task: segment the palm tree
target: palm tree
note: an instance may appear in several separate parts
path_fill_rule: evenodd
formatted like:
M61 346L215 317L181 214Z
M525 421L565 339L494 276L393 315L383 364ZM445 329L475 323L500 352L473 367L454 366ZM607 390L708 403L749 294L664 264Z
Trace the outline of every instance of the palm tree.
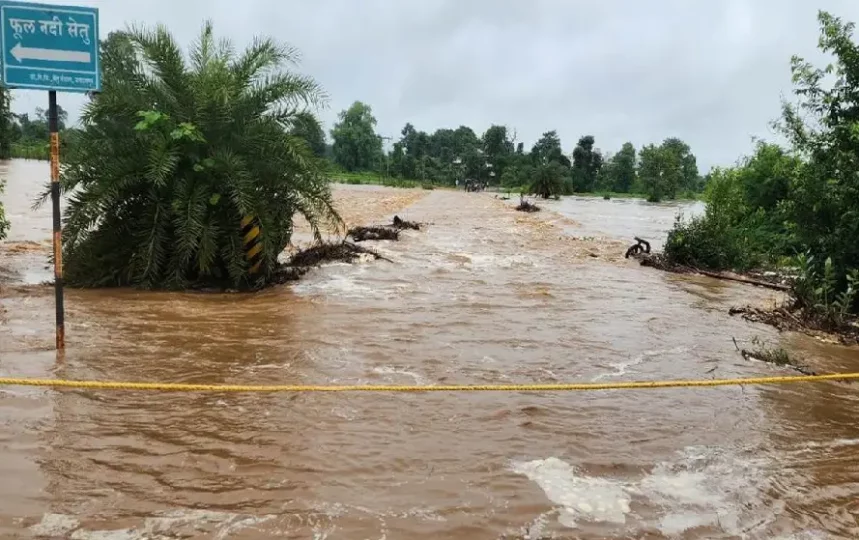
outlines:
M265 284L277 266L277 257L290 241L294 214L305 215L318 239L323 222L339 224L322 164L302 138L289 133L297 120L306 121L307 113L325 102L325 92L311 79L283 68L297 61L297 50L260 38L239 55L227 40L215 41L211 23L207 23L186 58L166 28L135 28L111 34L102 46L103 89L84 107L80 137L65 157L61 186L69 198L64 237L65 278L70 285L87 287L132 285L148 288L184 288L194 284L215 282L239 287ZM249 265L243 249L242 220L247 217L259 219L261 254L259 265Z

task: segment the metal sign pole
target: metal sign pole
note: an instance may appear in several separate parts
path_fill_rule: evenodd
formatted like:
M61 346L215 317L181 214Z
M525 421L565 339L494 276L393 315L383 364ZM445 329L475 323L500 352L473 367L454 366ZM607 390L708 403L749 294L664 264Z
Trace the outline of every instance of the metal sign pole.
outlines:
M61 213L60 206L59 163L59 147L58 112L56 91L51 90L49 94L49 121L50 143L51 190L53 225L53 241L56 323L56 348L61 351L65 349L64 320L64 304L63 281Z

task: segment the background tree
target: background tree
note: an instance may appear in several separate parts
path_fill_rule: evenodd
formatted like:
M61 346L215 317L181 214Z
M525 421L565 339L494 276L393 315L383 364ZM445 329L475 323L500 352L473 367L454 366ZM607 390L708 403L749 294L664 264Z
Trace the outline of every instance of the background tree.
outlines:
M650 145L643 147L640 153L640 163L638 173L645 193L650 201L657 202L666 199L675 199L679 192L686 190L696 191L700 184L695 156L691 152L688 145L675 138L668 138L660 146Z
M564 190L565 177L567 173L567 168L558 161L551 161L535 167L532 173L532 180L528 191L537 195L545 199L562 194Z
M688 144L677 138L667 138L662 145L663 149L671 154L671 162L678 165L680 177L677 182L676 191L698 192L701 188L696 159Z
M109 52L102 57L103 87L84 108L79 140L67 157L61 181L69 202L65 217L64 261L68 283L79 286L127 285L163 288L183 288L193 283L213 282L238 286L249 284L249 266L243 249L241 219L252 215L261 223L259 277L263 282L272 275L278 257L290 240L294 213L305 215L318 238L321 222L336 219L323 166L302 140L286 131L296 120L296 112L322 104L325 95L313 80L283 68L297 60L295 50L268 39L258 39L238 56L227 41L216 41L211 24L207 23L186 57L164 26L111 34L102 46Z
M14 116L11 110L11 94L9 90L5 88L0 88L0 159L9 159L12 155L12 143L15 137L14 120Z
M484 155L489 163L491 163L496 174L495 178L499 181L507 165L509 157L514 153L514 146L513 141L509 138L507 127L500 125L491 125L484 134L482 138Z
M303 111L295 114L289 133L294 136L303 139L308 145L314 155L321 158L325 156L326 150L326 142L324 132L318 119L310 111Z
M667 154L662 147L651 144L642 147L639 155L640 161L638 172L642 187L649 202L659 202L668 197L669 193L676 192L676 185L679 180L679 172L673 169Z
M545 132L532 148L530 155L535 165L543 165L551 162L555 162L560 164L564 167L570 168L570 161L563 153L560 139L555 130Z
M529 171L531 175L529 192L537 194L544 198L563 194L567 192L566 185L570 169L570 161L563 153L560 140L556 131L552 130L544 133L533 147L530 156L533 169Z
M593 191L596 185L596 180L603 162L602 157L598 151L594 150L594 137L589 134L580 138L573 152L572 172L573 184L573 190L576 192L588 192Z
M333 154L335 163L347 171L371 170L377 167L382 153L382 141L375 131L377 120L373 115L371 107L357 100L350 107L339 114L339 120L331 131L333 142Z
M622 193L627 193L631 192L636 180L636 151L634 146L630 141L623 144L620 150L609 159L604 167L609 169L610 173L607 176L608 189Z

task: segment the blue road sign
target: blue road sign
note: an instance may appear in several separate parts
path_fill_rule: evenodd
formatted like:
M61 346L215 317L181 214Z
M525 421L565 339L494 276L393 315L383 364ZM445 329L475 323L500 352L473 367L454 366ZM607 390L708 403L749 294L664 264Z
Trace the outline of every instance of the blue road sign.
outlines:
M78 92L98 91L100 87L98 8L52 5L0 0L0 60L2 64L2 82L6 87Z

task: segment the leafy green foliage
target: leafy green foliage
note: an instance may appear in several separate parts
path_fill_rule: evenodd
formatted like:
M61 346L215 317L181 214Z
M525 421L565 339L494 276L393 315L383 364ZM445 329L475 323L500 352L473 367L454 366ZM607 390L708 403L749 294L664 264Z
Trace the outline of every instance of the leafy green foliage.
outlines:
M514 153L514 142L509 138L507 127L500 125L493 125L482 135L483 149L483 154L488 162L493 165L495 177L489 177L493 180L489 184L494 184L499 182L508 164L510 158Z
M595 137L587 135L580 138L571 158L563 150L557 130L546 131L528 152L505 125L491 125L480 138L467 125L455 129L441 128L432 133L419 130L411 123L406 123L387 156L381 155L381 139L375 132L376 121L366 105L356 102L349 110L341 112L340 121L332 132L335 141L333 154L335 165L345 172L376 172L402 179L416 179L425 184L449 185L470 180L492 186L549 189L552 196L578 192L611 191L619 193L641 193L635 146L626 142L619 152L607 161L595 146ZM698 173L695 158L687 144L673 137L659 147L661 161L643 161L645 172L657 167L647 178L661 179L650 186L651 199L675 198L681 195L692 196L702 190L703 182ZM660 170L677 171L663 186ZM545 167L557 163L560 167Z
M377 167L382 156L382 140L375 132L376 120L369 105L356 101L349 108L339 114L339 120L331 131L333 142L333 155L335 163L349 172L371 169Z
M573 186L573 192L592 192L596 187L596 181L603 164L603 159L601 154L594 147L594 136L587 135L579 139L578 144L573 152L572 174Z
M632 190L637 178L636 159L636 151L634 145L630 142L626 142L617 153L607 159L600 170L598 185L600 189L607 189L615 192L624 193L628 193Z
M528 162L523 162L519 161L507 167L501 175L501 186L509 189L524 186L529 186L534 176L535 168Z
M695 157L686 143L676 138L668 138L659 146L651 144L643 147L640 153L640 164L638 174L645 194L650 202L658 202L664 199L675 199L680 192L687 191L699 191L701 186Z
M162 26L111 33L102 44L103 89L84 107L81 132L63 161L62 188L70 200L65 219L64 253L67 282L79 286L129 285L156 288L183 288L200 281L249 286L248 267L242 247L241 219L254 215L261 224L262 263L257 284L264 283L276 266L276 259L290 240L294 213L304 214L317 234L322 221L336 220L322 162L313 155L304 140L289 133L299 114L323 102L325 95L313 80L282 68L296 60L296 51L268 39L257 39L239 55L227 40L216 41L211 24L207 23L189 52L187 62L171 34Z
M543 165L553 162L558 163L567 168L571 167L571 162L563 152L560 139L556 131L554 130L545 132L532 148L530 155L532 161L536 166Z
M12 155L12 144L15 138L14 125L13 120L14 116L11 110L11 95L9 90L5 88L0 88L0 159L9 159Z
M830 325L841 325L847 315L857 313L856 281L859 273L859 156L859 47L852 40L854 25L821 11L818 16L821 28L820 50L833 56L833 62L822 70L795 56L792 61L792 70L798 104L784 103L781 121L776 124L792 145L790 152L771 144L759 143L755 154L733 169L714 173L709 180L707 213L703 218L686 223L678 222L669 237L665 252L675 263L741 269L801 253L798 259L800 274L793 291L802 308Z
M830 256L836 275L844 276L859 266L859 177L859 115L859 47L852 41L854 25L822 11L818 17L821 29L819 45L822 52L831 54L834 62L820 70L797 56L792 59L792 73L799 105L784 104L782 118L779 127L805 162L801 172L793 179L789 204L787 209L797 240L820 261ZM842 278L839 289L847 286Z
M9 112L6 118L7 124L0 120L0 133L8 133L9 153L5 157L29 159L48 160L50 156L48 110L37 108L32 116L27 113L17 114ZM61 155L65 154L77 135L77 129L67 127L68 113L58 104L58 124ZM6 152L2 147L4 140L0 134L0 153Z
M665 248L665 254L670 262L695 267L718 269L733 268L744 270L756 265L760 261L749 254L757 254L748 244L756 239L749 237L747 228L738 218L741 213L738 209L743 200L735 170L717 170L713 173L707 196L708 205L704 216L694 218L685 223L679 215L674 227L669 233Z
M844 276L836 276L831 256L826 258L821 269L814 256L810 254L801 254L796 258L798 273L794 285L794 296L804 309L822 319L825 325L836 327L845 323L852 312L859 290L859 269L852 269Z
M326 152L326 143L325 134L319 121L313 114L308 111L302 111L295 114L289 132L293 136L303 139L315 156L320 158L325 156Z
M686 222L678 219L666 242L665 253L671 263L703 268L747 270L757 266L772 264L781 257L794 253L795 246L790 227L786 225L783 210L785 202L784 193L763 186L768 182L777 185L781 180L795 175L799 162L774 145L759 143L755 154L741 162L738 167L726 169L715 168L710 174L705 195L707 207L704 215ZM758 193L767 193L774 198L764 201L757 197Z
M469 178L487 179L490 169L486 167L486 163L492 163L497 167L504 164L503 155L507 142L498 143L500 149L496 149L490 144L490 151L500 151L495 162L485 156L481 141L470 127L462 126L456 129L439 129L431 134L416 129L408 122L401 132L401 139L394 143L389 157L390 173L401 178L418 178L422 181L445 185L451 185ZM506 139L506 128L502 131L490 128L489 133L493 133Z
M562 164L556 161L551 161L547 163L537 165L534 170L532 177L532 181L529 187L529 192L536 194L545 199L562 194L565 189L565 177L566 169Z

